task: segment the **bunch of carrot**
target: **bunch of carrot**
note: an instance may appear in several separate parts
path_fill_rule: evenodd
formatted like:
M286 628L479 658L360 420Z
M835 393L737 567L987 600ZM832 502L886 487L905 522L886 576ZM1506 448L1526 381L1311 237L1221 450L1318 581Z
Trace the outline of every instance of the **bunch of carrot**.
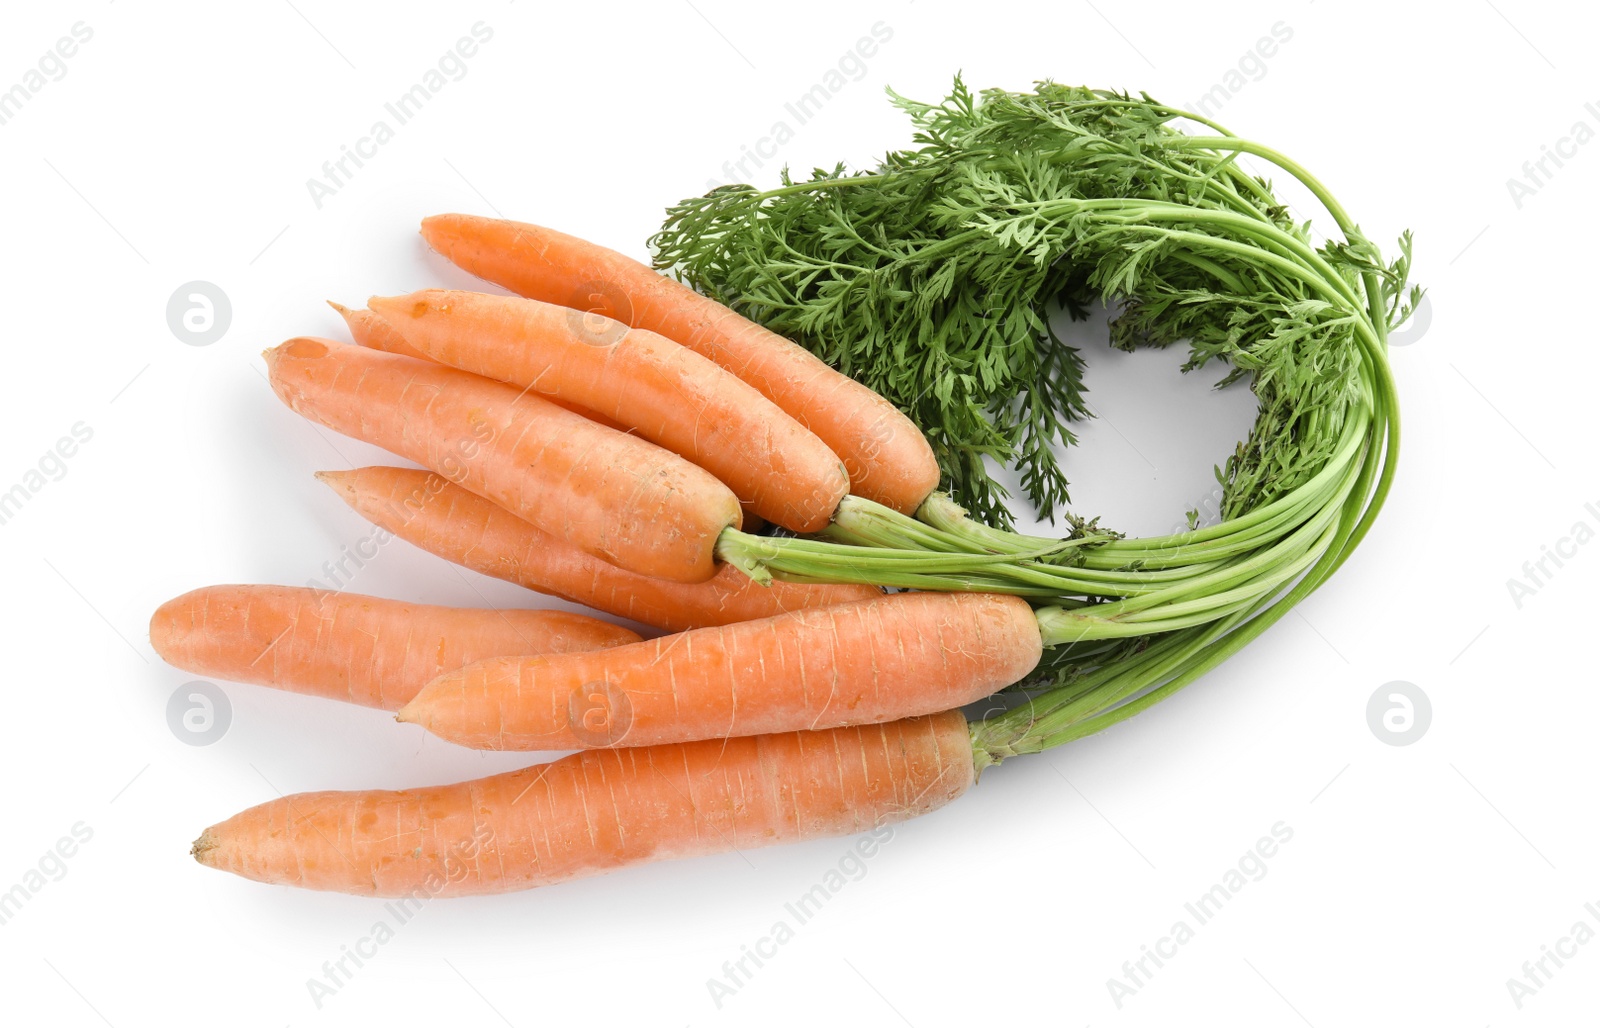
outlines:
M520 296L439 290L372 299L362 311L337 306L358 346L301 336L266 352L271 387L291 409L322 425L392 451L427 470L376 467L319 474L353 508L391 533L456 563L668 633L653 639L587 616L554 612L450 609L302 588L216 585L168 601L153 616L150 637L164 659L185 670L383 708L455 742L484 748L580 752L511 774L434 789L306 794L270 801L205 830L192 850L199 862L258 880L374 895L485 893L546 884L643 861L854 831L928 811L961 794L993 755L976 749L961 707L1020 680L1036 666L1057 622L1016 596L971 592L885 593L874 585L760 581L720 559L723 534L765 522L802 535L825 529L848 498L901 516L916 513L937 484L938 469L923 435L892 405L799 347L629 258L551 230L504 221L448 214L422 223L427 243L461 267Z

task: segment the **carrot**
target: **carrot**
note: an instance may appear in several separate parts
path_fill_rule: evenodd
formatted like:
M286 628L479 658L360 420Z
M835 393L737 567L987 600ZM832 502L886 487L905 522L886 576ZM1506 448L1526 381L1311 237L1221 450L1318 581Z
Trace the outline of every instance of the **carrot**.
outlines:
M353 340L358 345L423 360L431 360L428 355L412 346L378 314L369 309L352 309L332 301L327 301L328 305L341 315L347 326Z
M851 485L842 463L823 442L751 386L700 355L648 330L634 329L608 318L535 300L455 290L426 290L403 296L370 298L368 306L414 349L448 365L532 390L543 397L567 401L611 418L712 473L763 518L796 532L813 533L824 529Z
M426 471L388 467L370 467L348 471L318 473L351 507L378 526L419 547L469 569L659 629L671 631L726 624L882 595L881 590L873 586L801 584L777 581L765 588L731 565L721 564L711 580L688 585L644 576L608 564L542 532L497 505Z
M151 620L150 637L156 652L170 664L193 673L396 710L436 675L492 656L596 649L640 640L631 630L578 614L548 610L482 610L429 606L324 590L268 585L219 585L195 590L162 604Z
M926 593L901 594L716 628L701 629L594 653L492 658L439 676L395 715L461 745L486 749L535 750L655 744L881 722L960 707L1017 681L1036 666L1043 652L1040 627L1028 603L1012 595Z
M652 330L705 356L746 381L816 435L844 462L854 493L911 515L939 482L939 470L931 448L917 427L886 399L830 367L807 350L640 263L604 247L537 225L448 213L424 219L421 232L430 246L462 269L527 297L607 316L634 327Z
M319 423L419 462L582 550L639 573L680 581L704 581L717 572L712 554L719 532L742 521L736 497L709 473L644 440L610 430L512 387L452 368L369 349L302 337L287 342L266 354L273 389L292 409Z
M351 309L332 301L326 302L343 317L354 342L358 345L423 360L433 361L432 357L410 345L390 324L370 309ZM629 432L630 428L587 408L555 396L544 395L543 399L615 430Z
M598 875L632 865L861 832L928 813L961 796L974 781L974 755L964 716L955 711L879 725L573 754L555 762L454 785L396 791L317 792L278 798L243 812L204 831L190 851L201 864L262 882L380 897L428 898L499 893Z

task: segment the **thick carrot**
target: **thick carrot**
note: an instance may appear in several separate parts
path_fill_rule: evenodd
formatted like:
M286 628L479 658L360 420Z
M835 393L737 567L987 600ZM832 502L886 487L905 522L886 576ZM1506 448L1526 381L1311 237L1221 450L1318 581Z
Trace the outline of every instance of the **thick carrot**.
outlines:
M444 674L423 688L396 716L459 744L486 749L540 750L656 744L881 722L960 707L1019 680L1036 666L1043 651L1038 620L1026 602L1012 595L924 593L900 594L728 626L696 630L595 653L493 658Z
M195 590L162 604L151 619L150 636L155 650L168 664L201 675L267 686L390 710L397 710L433 677L492 656L596 649L639 641L639 635L627 629L575 613L547 610L482 610L411 604L374 597L307 588L266 585L220 585Z
M425 290L402 296L370 298L369 305L411 348L445 364L522 387L550 399L563 400L600 413L711 472L763 518L796 532L811 533L824 529L851 485L842 463L822 441L751 386L704 357L653 332L629 327L608 318L536 300L457 290Z
M883 397L833 369L802 347L622 254L559 232L529 224L449 213L424 219L421 232L429 245L464 270L527 297L604 315L635 327L655 331L702 354L745 380L818 436L845 464L854 493L911 515L938 483L939 470L931 448L916 426Z
M659 629L674 631L746 621L793 611L881 596L877 587L854 585L817 585L776 581L766 588L726 563L706 583L684 584L643 576L608 564L542 532L502 508L427 471L389 467L372 467L317 474L355 510L393 535L469 569Z
M741 521L737 498L709 473L642 439L610 430L511 386L431 362L309 338L297 338L266 353L273 389L293 410L328 427L398 453L515 512L548 533L612 563L644 574L679 581L703 581L715 575L714 547L720 531Z
M205 830L191 852L203 864L263 882L373 896L427 898L501 893L606 873L626 866L861 832L931 812L963 794L975 779L972 746L964 716L955 711L879 725L574 754L551 763L455 785L398 791L317 792L274 799Z

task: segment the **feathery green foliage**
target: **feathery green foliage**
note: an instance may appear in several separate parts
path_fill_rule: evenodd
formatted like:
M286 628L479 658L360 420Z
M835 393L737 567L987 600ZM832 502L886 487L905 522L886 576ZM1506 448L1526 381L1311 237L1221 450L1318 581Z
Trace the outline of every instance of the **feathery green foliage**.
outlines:
M1387 261L1321 183L1289 158L1200 117L1129 95L1042 83L1031 94L989 90L975 96L957 79L952 95L936 106L894 97L916 124L916 149L891 153L870 173L822 172L768 191L732 185L676 205L656 239L659 264L780 333L791 336L897 403L929 435L958 504L937 493L911 518L849 496L822 538L764 538L724 531L717 553L757 578L871 583L906 588L1008 592L1030 598L1049 650L1013 708L972 724L978 766L1051 747L1116 724L1195 680L1263 632L1335 573L1368 532L1391 486L1400 441L1398 402L1387 360L1387 332L1410 316L1422 293L1407 286L1411 238L1402 235L1397 259ZM1112 346L1189 346L1186 371L1221 363L1224 383L1248 376L1259 406L1257 422L1220 471L1223 522L1153 539L1129 539L1066 511L1071 535L1052 540L1013 534L1004 490L985 473L983 456L1017 463L1030 498L1044 516L1067 502L1067 484L1049 444L1072 442L1070 424L1086 415L1079 355L1050 332L1048 317L1057 302L1080 314L1097 299L1113 303ZM1343 237L1314 245L1309 222L1295 222L1268 182L1240 168L1241 154L1264 160L1308 188ZM1213 134L1179 132L1181 119Z
M984 468L983 456L1017 466L1029 499L1044 518L1068 503L1068 482L1050 446L1075 442L1070 425L1086 416L1081 355L1051 332L1049 316L1057 303L1080 316L1099 298L1122 306L1110 327L1115 346L1189 344L1188 371L1218 360L1232 366L1223 383L1248 374L1260 402L1260 420L1223 469L1225 517L1292 491L1326 461L1355 384L1348 313L1325 285L1270 257L1310 253L1309 225L1294 223L1267 184L1239 170L1236 152L1202 147L1172 126L1181 113L1146 98L1042 82L1032 94L989 90L975 97L958 78L950 96L937 106L890 95L916 124L915 148L887 154L876 170L851 175L841 166L768 191L732 185L675 205L655 242L658 266L673 269L690 284L808 348L893 401L929 435L952 495L985 524L1010 526L1005 490ZM1355 289L1364 273L1376 274L1392 317L1402 321L1416 297L1400 302L1409 263L1409 238L1396 261L1385 266L1375 247L1358 238L1317 251L1342 282Z

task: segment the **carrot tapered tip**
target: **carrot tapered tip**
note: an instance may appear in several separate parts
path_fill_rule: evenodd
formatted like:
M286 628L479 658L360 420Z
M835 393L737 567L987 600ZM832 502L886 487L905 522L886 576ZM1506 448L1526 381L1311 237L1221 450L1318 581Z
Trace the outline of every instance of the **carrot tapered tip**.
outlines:
M209 866L214 866L213 859L208 859L217 848L219 844L213 833L213 828L207 828L194 842L191 847L191 854L197 862Z
M357 475L357 471L351 470L335 470L333 471L319 471L314 473L317 480L330 487L348 503L353 502L356 496L356 487L354 481Z

